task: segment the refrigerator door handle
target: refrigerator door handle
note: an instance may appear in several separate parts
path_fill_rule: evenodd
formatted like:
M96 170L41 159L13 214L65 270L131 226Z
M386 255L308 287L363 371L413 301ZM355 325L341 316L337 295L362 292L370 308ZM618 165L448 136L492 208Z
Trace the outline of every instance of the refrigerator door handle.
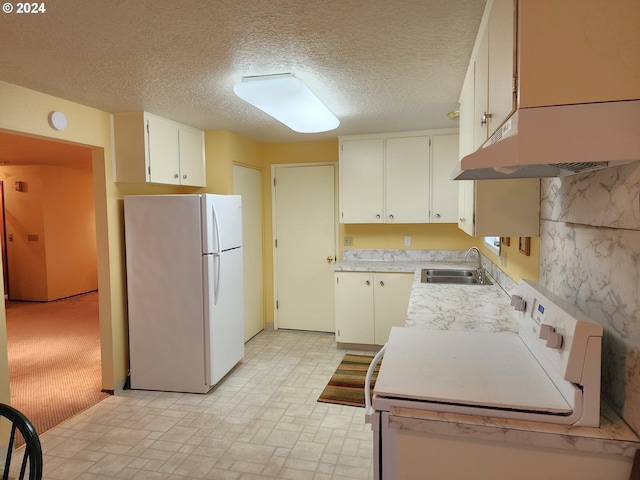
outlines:
M222 250L220 235L220 227L216 210L214 205L212 205L212 214L215 232L215 245L214 254L220 254Z
M222 251L220 237L220 231L218 217L216 210L215 205L211 204L212 212L212 216L215 233L215 249L213 253L214 261L215 265L214 290L214 305L217 305L219 296L220 280L220 269L221 255Z
M221 255L218 253L214 253L213 256L216 272L215 270L214 283L214 305L217 305L219 296L220 278L220 273Z

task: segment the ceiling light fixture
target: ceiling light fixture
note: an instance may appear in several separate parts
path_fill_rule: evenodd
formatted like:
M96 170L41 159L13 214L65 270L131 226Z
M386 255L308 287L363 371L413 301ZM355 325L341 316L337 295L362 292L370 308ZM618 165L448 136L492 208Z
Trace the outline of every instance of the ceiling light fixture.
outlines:
M307 86L290 73L270 75L243 77L241 82L234 86L234 92L237 96L266 113L295 131L301 133L315 133L329 131L338 127L340 122L326 106L311 92Z

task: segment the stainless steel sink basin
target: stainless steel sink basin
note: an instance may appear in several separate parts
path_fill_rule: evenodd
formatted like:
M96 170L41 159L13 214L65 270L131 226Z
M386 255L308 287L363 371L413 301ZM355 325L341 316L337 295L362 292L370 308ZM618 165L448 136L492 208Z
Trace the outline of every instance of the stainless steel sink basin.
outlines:
M426 269L426 276L435 276L458 277L472 277L476 270L466 270L444 269ZM425 275L425 270L423 270L423 275Z
M493 283L484 274L481 278L476 270L435 269L422 269L421 276L421 283L428 283L454 284L467 285L490 285Z
M450 277L444 276L434 276L430 277L427 277L423 283L437 283L460 284L477 284L480 282L474 277L466 277L454 276Z

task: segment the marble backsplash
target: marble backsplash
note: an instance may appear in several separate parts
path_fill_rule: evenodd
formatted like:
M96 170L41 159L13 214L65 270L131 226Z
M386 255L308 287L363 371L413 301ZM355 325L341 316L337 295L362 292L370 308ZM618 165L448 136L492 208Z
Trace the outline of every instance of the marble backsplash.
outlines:
M345 249L343 252L343 261L387 261L413 263L428 262L461 262L465 260L466 250L394 250L372 249ZM517 285L514 281L494 264L482 254L481 258L483 267L496 282L508 295L512 294ZM471 253L469 259L477 260L476 253Z
M557 179L542 179L541 195L540 283L566 299L604 327L602 363L602 395L636 432L640 432L640 161L634 163L585 174Z

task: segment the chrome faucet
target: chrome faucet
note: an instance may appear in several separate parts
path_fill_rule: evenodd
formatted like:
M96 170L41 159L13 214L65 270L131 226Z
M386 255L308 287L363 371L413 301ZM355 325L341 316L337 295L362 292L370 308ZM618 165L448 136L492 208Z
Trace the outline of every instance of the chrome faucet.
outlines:
M464 258L464 262L467 262L468 255L469 255L471 251L475 250L478 256L478 265L477 270L480 283L484 282L483 281L483 272L481 256L479 249L475 246L471 246L466 252Z

